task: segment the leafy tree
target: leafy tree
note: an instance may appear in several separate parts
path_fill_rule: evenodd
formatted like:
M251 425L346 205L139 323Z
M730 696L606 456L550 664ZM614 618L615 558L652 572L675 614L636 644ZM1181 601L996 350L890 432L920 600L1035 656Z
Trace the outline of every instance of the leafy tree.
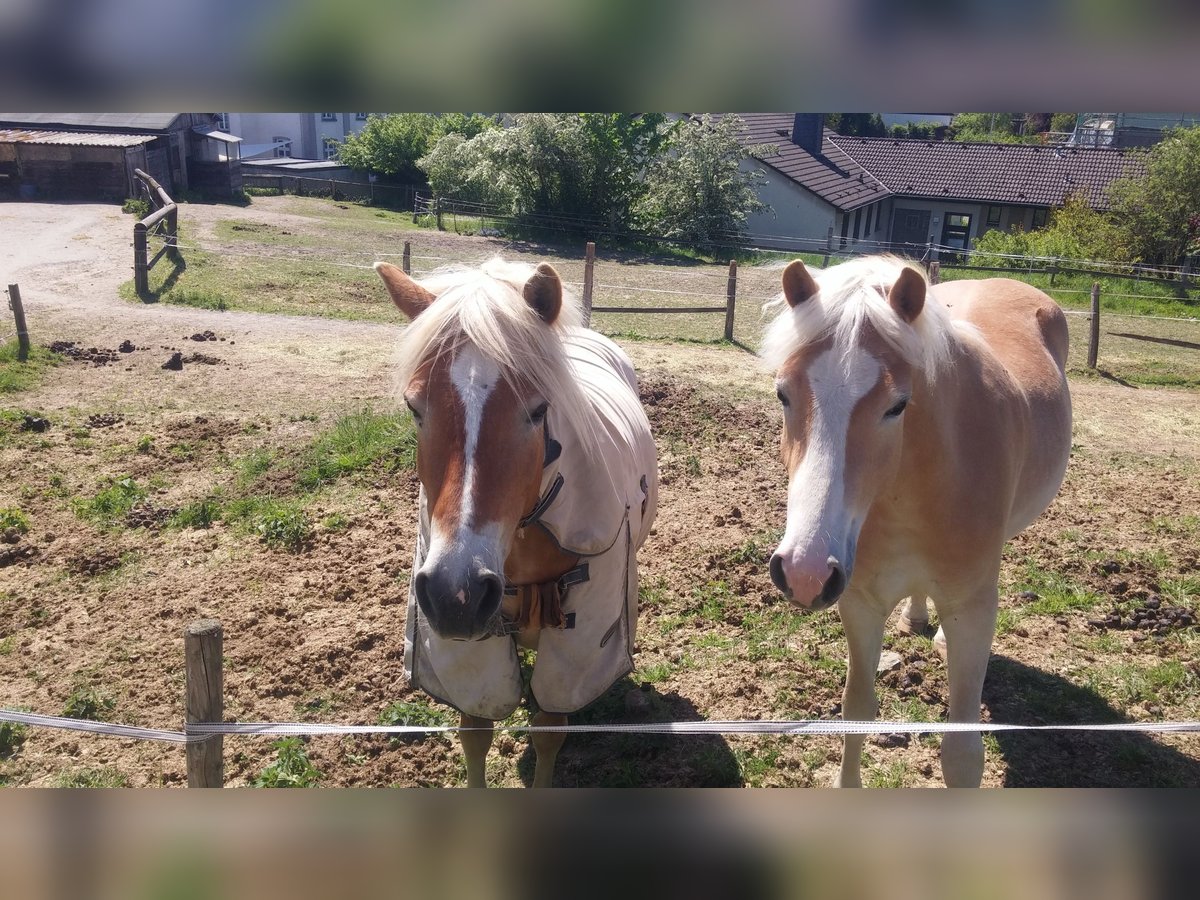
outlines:
M662 114L528 114L518 116L511 128L483 132L465 141L452 134L440 138L419 162L436 193L500 203L516 215L553 213L568 218L602 218L609 227L625 226L644 191L643 176L651 162L660 154L668 138Z
M338 159L356 169L373 171L399 181L418 182L424 180L417 161L426 154L432 144L446 134L461 134L471 137L496 126L495 120L479 114L450 113L439 115L427 113L400 113L383 116L371 115L359 134L348 136L338 144Z
M824 117L824 125L839 135L870 137L881 137L886 135L888 131L879 113L827 113Z
M749 147L742 145L739 136L744 124L734 115L716 120L707 115L680 122L665 152L650 168L646 180L647 193L636 209L643 228L665 237L697 243L704 248L730 242L744 235L747 215L767 209L758 196L754 185L765 179L758 169L743 170L740 164L750 156L766 154L773 149L768 145Z
M1042 138L1036 134L1019 135L1016 117L1011 113L960 113L955 116L951 124L952 139L958 141L1004 143L1042 143Z
M1175 129L1161 142L1144 151L1145 176L1138 178L1121 179L1110 185L1109 191L1113 206L1113 216L1132 259L1153 264L1175 264L1197 251L1197 235L1200 223L1200 127Z

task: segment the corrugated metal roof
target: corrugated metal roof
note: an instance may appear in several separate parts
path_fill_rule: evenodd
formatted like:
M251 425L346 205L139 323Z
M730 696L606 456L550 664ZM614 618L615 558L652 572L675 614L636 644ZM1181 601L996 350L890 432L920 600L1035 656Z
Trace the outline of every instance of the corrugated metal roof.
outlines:
M72 146L102 146L123 147L134 146L152 141L158 138L154 135L143 135L112 133L94 133L51 131L20 129L0 129L0 143L48 144Z
M227 143L242 143L242 138L220 130L214 127L209 127L198 125L192 127L192 131L197 134L220 141Z
M182 113L0 113L0 124L52 125L70 127L116 128L163 131L168 129Z

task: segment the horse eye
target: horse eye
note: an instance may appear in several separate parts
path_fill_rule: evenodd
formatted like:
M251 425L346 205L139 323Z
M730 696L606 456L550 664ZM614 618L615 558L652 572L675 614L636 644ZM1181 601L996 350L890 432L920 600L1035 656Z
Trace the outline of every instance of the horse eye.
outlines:
M547 413L549 403L542 403L529 414L530 420L532 424L540 424L544 419Z
M905 409L908 403L908 398L904 398L897 403L885 413L885 418L894 418L899 416Z
M406 399L405 402L416 424L420 424L422 419L421 415L411 402Z
M790 405L787 398L781 390L777 390L777 396L783 407L787 407Z

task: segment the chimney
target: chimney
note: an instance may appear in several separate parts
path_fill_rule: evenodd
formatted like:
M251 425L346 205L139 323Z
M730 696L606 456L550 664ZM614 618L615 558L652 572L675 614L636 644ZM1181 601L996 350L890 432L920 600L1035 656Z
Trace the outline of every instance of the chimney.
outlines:
M791 141L796 145L816 156L822 155L823 133L823 116L818 113L795 113Z

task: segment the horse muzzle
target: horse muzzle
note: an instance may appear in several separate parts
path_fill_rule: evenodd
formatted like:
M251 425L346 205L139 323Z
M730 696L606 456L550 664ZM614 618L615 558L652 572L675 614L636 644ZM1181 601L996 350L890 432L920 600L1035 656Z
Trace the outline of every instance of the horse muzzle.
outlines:
M789 561L788 557L777 551L770 559L770 573L772 581L788 599L798 606L815 611L827 609L835 603L844 591L849 579L850 567L831 555L827 558L824 569Z
M443 568L422 569L414 578L414 589L418 606L433 632L443 639L474 641L496 634L496 625L503 597L503 581L500 575L487 569L450 572Z

